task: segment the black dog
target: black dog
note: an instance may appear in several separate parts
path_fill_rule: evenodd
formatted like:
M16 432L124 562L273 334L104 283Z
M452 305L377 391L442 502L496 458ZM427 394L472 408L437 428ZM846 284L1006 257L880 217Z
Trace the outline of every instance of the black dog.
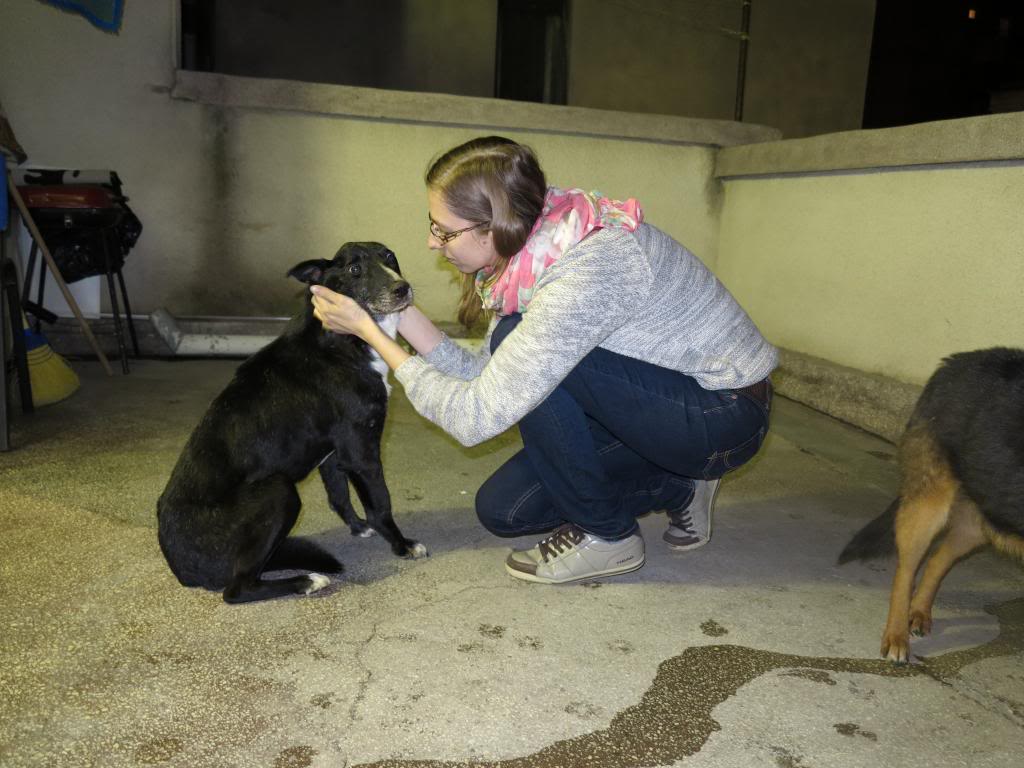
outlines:
M297 519L301 503L295 485L318 466L331 505L357 536L380 532L397 556L416 557L427 554L423 545L405 538L395 524L380 459L380 443L386 415L387 367L367 344L355 336L324 332L309 300L280 336L243 363L223 392L216 397L189 439L157 504L159 544L171 569L183 585L222 591L225 602L257 601L289 594L310 594L330 583L319 573L274 580L261 578L264 571L282 569L319 570L337 573L342 568L335 558L309 541L287 537ZM332 260L303 261L287 273L305 283L324 285L357 301L394 335L399 311L412 302L412 287L401 277L394 253L377 242L344 244ZM365 511L365 522L356 515L349 498L348 481L352 481Z
M880 653L896 663L906 663L909 652L909 634L924 635L931 630L933 600L945 575L957 561L989 543L1004 553L1024 557L1024 349L995 348L950 355L927 382L900 441L901 491L886 511L858 532L842 552L838 562L883 556L896 549L898 560L891 591L888 617ZM928 559L919 583L913 590L915 575L935 539L942 538Z

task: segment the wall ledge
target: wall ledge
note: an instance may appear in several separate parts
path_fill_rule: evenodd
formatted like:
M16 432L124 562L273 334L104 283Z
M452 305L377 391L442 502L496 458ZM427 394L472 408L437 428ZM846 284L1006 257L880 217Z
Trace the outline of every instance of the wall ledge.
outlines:
M806 174L821 172L872 170L899 170L956 164L999 163L1024 164L1024 111L925 123L892 128L841 132L812 137L725 148L716 157L715 177L721 180L767 176Z
M824 359L780 348L780 364L771 377L774 388L781 395L895 443L899 438L922 390L921 386L904 383L891 378L843 366Z
M223 107L280 110L349 118L525 132L554 133L674 144L722 147L777 140L782 135L778 129L736 122L563 106L435 93L424 93L240 76L177 69L171 97Z

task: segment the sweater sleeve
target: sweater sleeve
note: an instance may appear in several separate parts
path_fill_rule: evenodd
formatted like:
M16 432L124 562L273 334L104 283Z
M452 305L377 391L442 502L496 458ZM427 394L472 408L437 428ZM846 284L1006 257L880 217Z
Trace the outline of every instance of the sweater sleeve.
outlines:
M442 339L431 351L423 356L426 362L443 374L464 380L471 380L480 374L490 357L489 348L489 340L490 332L475 353L457 343L446 334L442 334Z
M416 411L469 447L504 432L543 401L578 362L632 314L650 289L651 271L634 238L620 230L601 230L577 245L550 267L542 277L521 322L487 361L476 377L466 380L446 374L423 358L412 357L394 371Z

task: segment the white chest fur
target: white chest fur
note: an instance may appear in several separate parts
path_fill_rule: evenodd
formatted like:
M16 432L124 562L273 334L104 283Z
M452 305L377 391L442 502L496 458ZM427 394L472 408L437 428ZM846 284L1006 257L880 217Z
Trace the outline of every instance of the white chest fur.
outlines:
M399 321L399 313L390 314L376 317L379 326L390 338L395 339L397 335L397 329ZM384 383L386 392L389 397L391 390L388 376L389 372L389 368L387 364L379 354L371 348L372 366L381 376Z

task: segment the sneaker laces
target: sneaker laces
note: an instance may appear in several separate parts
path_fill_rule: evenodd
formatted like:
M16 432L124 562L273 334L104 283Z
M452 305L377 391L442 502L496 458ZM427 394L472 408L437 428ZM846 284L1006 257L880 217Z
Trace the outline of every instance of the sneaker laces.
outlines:
M673 517L675 518L671 521L673 526L681 530L686 534L690 536L697 537L697 533L694 527L692 517L688 509Z
M562 554L563 549L570 549L583 541L585 534L578 528L570 523L559 528L550 536L538 542L538 550L544 562L548 562L550 557Z

